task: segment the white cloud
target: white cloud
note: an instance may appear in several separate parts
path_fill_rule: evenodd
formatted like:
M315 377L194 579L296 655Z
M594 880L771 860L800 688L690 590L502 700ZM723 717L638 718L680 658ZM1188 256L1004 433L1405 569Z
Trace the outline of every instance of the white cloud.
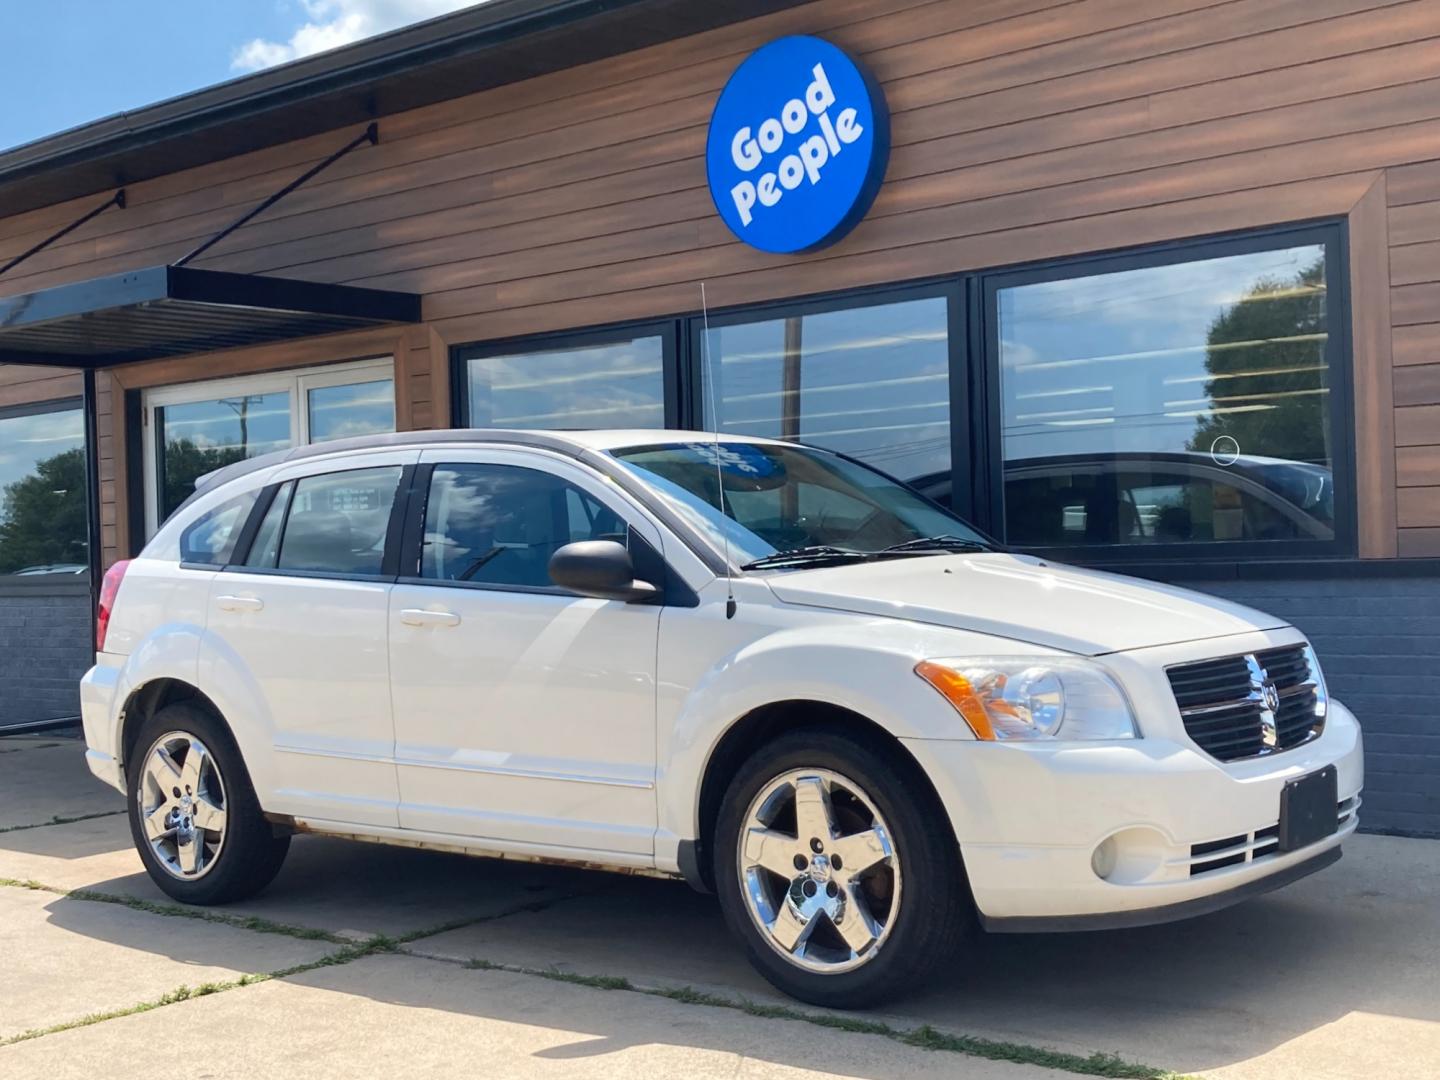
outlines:
M254 71L341 46L399 27L448 13L474 4L477 0L298 0L306 20L285 42L257 38L245 43L232 56L232 69L243 72Z

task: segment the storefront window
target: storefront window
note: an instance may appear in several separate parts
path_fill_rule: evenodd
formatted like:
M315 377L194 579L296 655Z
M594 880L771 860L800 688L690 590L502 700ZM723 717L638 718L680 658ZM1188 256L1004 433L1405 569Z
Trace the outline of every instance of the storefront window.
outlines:
M78 405L68 403L62 406L28 407L22 410L0 410L0 575L34 576L84 573L88 567L85 444L82 413Z
M196 479L215 469L291 445L290 394L286 391L267 393L239 393L214 399L159 407L155 411L155 426L160 452L159 464L161 521L166 518L193 492Z
M1006 540L1021 546L1139 545L1260 541L1329 541L1335 537L1332 310L1327 288L1333 277L1324 239L1315 242L1046 279L1039 274L993 291L999 357Z
M290 446L395 430L394 366L389 359L172 387L146 393L146 422L153 435L147 447L147 527L151 532L193 493L196 479L218 468Z
M373 381L317 387L308 390L309 441L313 443L337 439L395 431L395 399L393 378Z
M639 335L607 335L609 340L577 339L575 343L536 350L472 357L466 359L468 422L471 426L548 429L605 428L656 428L666 426L665 393L666 335L660 333Z
M849 454L941 498L949 498L951 456L948 306L942 295L895 302L739 320L712 320L700 352L705 371L703 424L723 432L798 441Z

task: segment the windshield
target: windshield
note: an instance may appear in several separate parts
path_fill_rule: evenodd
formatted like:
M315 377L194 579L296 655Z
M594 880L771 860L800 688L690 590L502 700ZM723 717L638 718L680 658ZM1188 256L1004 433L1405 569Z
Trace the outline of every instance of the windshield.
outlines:
M610 452L673 502L680 513L719 549L728 546L733 561L743 565L785 552L819 548L871 553L932 537L989 547L979 533L955 516L880 473L827 452L798 446L722 441L643 445Z

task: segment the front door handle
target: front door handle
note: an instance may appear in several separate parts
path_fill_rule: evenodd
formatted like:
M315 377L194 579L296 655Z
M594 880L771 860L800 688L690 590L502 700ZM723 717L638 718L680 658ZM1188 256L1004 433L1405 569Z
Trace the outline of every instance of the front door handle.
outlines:
M422 627L453 627L460 624L461 620L459 615L450 611L418 609L401 609L400 614L401 622L409 626Z
M264 605L263 600L257 597L230 595L222 595L217 598L216 604L220 610L230 612L257 612L263 609Z

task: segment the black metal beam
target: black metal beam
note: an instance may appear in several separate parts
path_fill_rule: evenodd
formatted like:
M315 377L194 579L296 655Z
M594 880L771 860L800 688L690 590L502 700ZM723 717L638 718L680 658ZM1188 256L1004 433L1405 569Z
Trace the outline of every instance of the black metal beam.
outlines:
M372 121L363 133L291 182L216 234L171 264L175 268L183 267L291 193L317 175L362 145L368 144L373 146L378 144L378 125Z
M120 187L109 199L66 226L12 259L0 268L0 275L4 274L29 258L90 221L113 205L122 209L126 206L125 189Z
M416 294L184 267L160 266L0 299L0 363L102 368L139 359L151 359L253 345L393 323L419 323L422 303Z

